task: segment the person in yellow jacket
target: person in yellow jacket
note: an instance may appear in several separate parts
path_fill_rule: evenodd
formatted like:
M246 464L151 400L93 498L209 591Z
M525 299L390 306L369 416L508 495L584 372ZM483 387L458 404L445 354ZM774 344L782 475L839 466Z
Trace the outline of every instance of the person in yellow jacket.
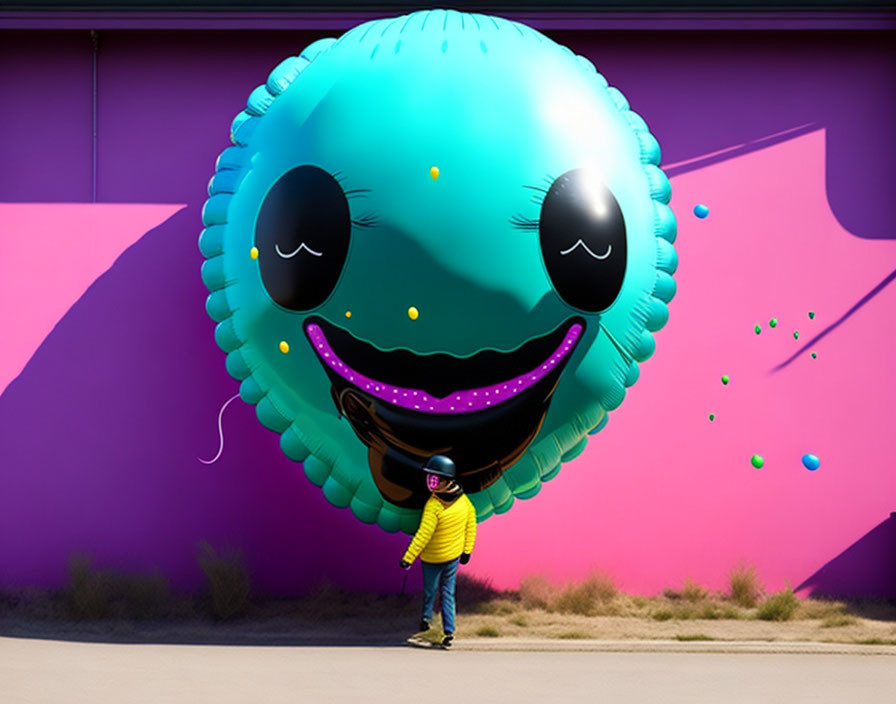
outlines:
M436 591L441 584L441 606L444 637L441 645L448 648L452 644L455 628L455 591L457 566L468 562L475 544L477 523L475 508L455 480L456 469L452 459L437 454L429 459L425 467L427 486L432 493L424 507L420 525L400 563L402 569L408 569L419 555L422 564L424 593L423 610L420 630L425 631L430 628Z

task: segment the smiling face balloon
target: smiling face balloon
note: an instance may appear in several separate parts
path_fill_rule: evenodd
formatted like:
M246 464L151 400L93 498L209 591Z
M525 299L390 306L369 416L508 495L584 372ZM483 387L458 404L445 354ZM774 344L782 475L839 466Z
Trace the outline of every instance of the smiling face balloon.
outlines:
M207 304L229 371L264 425L281 434L282 451L298 462L330 502L390 531L414 532L428 491L424 466L436 454L450 458L481 519L509 510L516 498L530 498L585 446L638 377L638 364L654 352L653 335L667 320L676 263L669 183L659 168L660 150L644 122L588 61L524 25L483 15L429 11L360 25L337 40L320 40L276 68L232 124L232 146L220 156L203 213L203 279L211 292Z

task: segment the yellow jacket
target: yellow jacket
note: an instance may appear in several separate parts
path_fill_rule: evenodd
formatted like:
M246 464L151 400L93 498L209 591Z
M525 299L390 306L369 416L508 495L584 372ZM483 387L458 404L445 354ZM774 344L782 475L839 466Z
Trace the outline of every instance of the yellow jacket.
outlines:
M471 554L475 543L477 523L475 509L467 496L463 494L448 506L434 495L429 498L424 507L420 525L404 556L403 560L411 564L419 556L423 562L440 563L457 559L462 553Z

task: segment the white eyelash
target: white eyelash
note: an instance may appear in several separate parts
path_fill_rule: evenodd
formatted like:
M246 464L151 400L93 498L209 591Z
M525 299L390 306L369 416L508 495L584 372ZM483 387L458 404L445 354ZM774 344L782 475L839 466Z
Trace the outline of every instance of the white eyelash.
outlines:
M288 259L293 257L297 254L303 249L304 249L314 256L322 256L322 252L317 252L308 247L303 241L294 251L288 254L284 254L280 249L278 244L275 243L275 249L277 253L281 258Z
M599 260L603 260L610 256L612 249L612 244L609 244L606 252L601 255L596 254L579 238L576 243L571 247L560 252L561 255L566 255L574 251L577 247L582 246L591 257Z

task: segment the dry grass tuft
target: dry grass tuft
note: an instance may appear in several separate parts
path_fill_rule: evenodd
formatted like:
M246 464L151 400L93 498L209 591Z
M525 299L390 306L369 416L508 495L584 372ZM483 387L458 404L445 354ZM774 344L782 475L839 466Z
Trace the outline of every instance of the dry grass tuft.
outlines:
M825 599L807 599L801 602L796 617L802 619L826 619L846 614L847 605L842 602Z
M588 616L597 615L601 613L607 614L607 607L617 595L617 590L611 578L604 574L595 572L582 582L568 584L548 607L561 613L570 613Z
M822 620L821 627L824 628L834 628L854 625L858 623L858 619L852 615L846 614L839 614L826 617Z
M500 637L500 632L495 626L491 625L483 625L476 631L476 635L483 637Z
M134 620L153 619L164 615L170 604L171 596L168 581L159 573L145 574L120 572L115 570L95 570L88 556L82 554L73 556L69 564L69 582L64 594L71 615L77 620L98 620L108 618L118 618Z
M524 607L528 609L543 609L547 610L554 599L556 589L544 575L531 575L521 579L519 590L519 597Z
M520 602L506 598L497 598L491 601L485 601L474 605L473 608L463 609L460 606L461 602L458 599L458 611L468 611L482 614L497 615L510 615L518 612L523 608Z
M798 598L794 594L790 587L767 597L760 606L756 614L757 618L762 620L777 621L786 621L792 619L800 605Z
M740 565L731 572L729 579L730 598L736 605L746 608L754 608L757 604L762 595L762 591L756 570L753 566Z
M694 603L700 602L707 598L710 593L692 579L688 578L685 581L681 590L675 590L671 588L667 588L663 590L663 597L671 601L684 601Z
M530 622L528 618L525 614L519 613L512 616L508 621L512 624L524 628L529 626Z
M241 552L232 548L226 548L219 554L209 543L202 541L199 545L199 564L206 578L206 584L211 611L214 617L220 620L227 620L243 613L247 607L250 591L250 579Z
M700 602L707 598L709 594L707 590L705 589L692 579L687 578L684 583L681 593L681 597L686 601L693 603Z
M72 616L79 620L96 620L104 618L110 614L110 600L108 590L101 575L93 569L90 558L85 555L76 555L69 561L69 581L67 590Z

